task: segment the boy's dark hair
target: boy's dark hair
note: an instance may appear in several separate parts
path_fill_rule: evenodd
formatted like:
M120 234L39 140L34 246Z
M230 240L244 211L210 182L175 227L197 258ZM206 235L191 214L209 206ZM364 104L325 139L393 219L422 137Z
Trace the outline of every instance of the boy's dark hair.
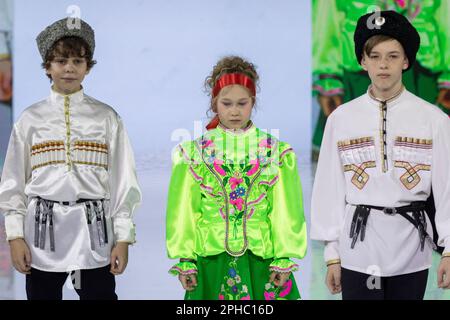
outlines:
M73 57L82 57L86 59L88 72L97 62L93 59L93 55L88 45L82 38L70 36L62 38L53 44L46 57L44 62L42 63L42 67L46 70L50 69L50 65L54 58L58 56L66 58ZM52 79L51 76L47 74L48 79Z

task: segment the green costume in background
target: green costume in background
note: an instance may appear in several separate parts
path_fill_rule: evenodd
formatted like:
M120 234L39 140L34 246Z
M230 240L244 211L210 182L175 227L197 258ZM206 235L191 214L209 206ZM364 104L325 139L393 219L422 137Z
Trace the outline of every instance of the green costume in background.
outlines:
M361 67L355 57L353 36L358 18L363 15L378 7L382 10L394 10L407 16L420 35L421 43L415 65L408 71L403 74L403 82L406 88L414 94L431 103L436 103L439 89L450 89L450 0L363 0L359 1L337 0L312 0L313 36L313 74L314 78L313 93L327 96L342 95L344 103L364 94L371 83L370 79L365 71ZM311 299L333 299L337 296L331 296L323 283L323 275L327 272L322 258L323 246L319 243L313 243L313 279ZM450 299L450 294L441 289L437 288L436 272L440 259L440 254L434 253L432 270L429 274L425 299ZM320 148L326 121L324 113L320 110L313 136L313 151L318 152ZM449 114L450 110L440 106L443 111ZM322 254L314 254L316 250Z
M349 101L365 93L371 81L355 59L353 36L358 18L367 13L376 6L383 10L394 10L407 16L419 33L421 40L421 44L417 57L416 65L410 70L404 74L404 84L409 91L431 103L435 103L439 88L450 88L450 5L448 0L363 0L359 1L337 0L313 0L313 75L315 79L313 89L315 94L330 96L338 94L343 95L343 102ZM321 109L313 136L313 146L318 151L321 144L326 118ZM448 109L442 108L445 112L450 113Z
M268 281L271 271L292 272L299 267L288 258L303 258L306 252L307 238L303 207L301 186L297 168L297 157L290 146L253 126L238 134L223 128L219 125L216 129L209 131L199 139L182 143L174 154L172 174L169 190L166 225L167 249L170 258L193 259L178 263L170 271L173 275L197 273L198 285L194 291L186 293L185 299L299 299L299 293L292 275L283 287L278 288Z

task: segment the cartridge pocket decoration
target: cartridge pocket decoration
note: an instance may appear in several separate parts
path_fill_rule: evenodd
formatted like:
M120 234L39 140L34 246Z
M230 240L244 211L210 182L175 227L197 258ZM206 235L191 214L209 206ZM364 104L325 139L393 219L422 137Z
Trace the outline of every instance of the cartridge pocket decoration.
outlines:
M50 165L59 164L64 164L66 161L65 149L65 145L64 141L60 140L53 141L45 141L41 143L33 145L31 149L31 165L33 171L39 168Z
M415 192L427 191L431 182L432 141L431 139L422 139L407 137L397 137L394 146L393 155L395 175L403 186L407 189Z
M373 171L376 167L375 158L376 160L374 141L372 137L361 137L363 138L349 139L351 140L338 141L337 145L339 152L345 175L346 181L352 184L361 191L364 188L368 182Z
M102 167L107 170L108 168L108 145L100 142L92 141L75 141L73 151L73 163L78 164L85 165Z

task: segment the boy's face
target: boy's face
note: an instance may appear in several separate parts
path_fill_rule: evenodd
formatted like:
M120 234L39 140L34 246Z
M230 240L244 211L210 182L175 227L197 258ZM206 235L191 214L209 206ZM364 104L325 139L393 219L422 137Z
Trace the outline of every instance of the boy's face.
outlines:
M240 85L231 85L221 90L216 103L216 109L221 123L226 127L230 129L240 129L245 127L250 119L254 102L254 99L250 95L248 90L244 87Z
M87 68L87 63L86 58L82 57L76 57L72 56L68 57L59 56L55 56L55 58L51 61L50 66L46 71L47 74L51 76L53 83L53 89L57 92L65 95L74 93L81 89L81 84L85 76L90 72Z
M402 45L397 40L393 39L376 44L368 56L364 51L361 63L364 70L368 71L368 73L373 85L377 91L387 93L393 93L392 91L398 90L398 86L401 85L403 69L404 70L408 68L408 60L404 52Z

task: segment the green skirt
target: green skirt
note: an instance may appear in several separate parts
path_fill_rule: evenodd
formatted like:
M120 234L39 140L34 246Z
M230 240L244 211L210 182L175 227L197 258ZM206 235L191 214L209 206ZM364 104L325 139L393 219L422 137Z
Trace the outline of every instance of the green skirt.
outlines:
M293 275L291 274L289 279L284 286L280 288L269 282L270 272L269 268L273 259L263 259L247 251L242 257L233 257L226 253L207 257L199 257L197 261L198 274L197 275L197 287L192 291L187 291L185 295L185 300L296 300L301 298Z

